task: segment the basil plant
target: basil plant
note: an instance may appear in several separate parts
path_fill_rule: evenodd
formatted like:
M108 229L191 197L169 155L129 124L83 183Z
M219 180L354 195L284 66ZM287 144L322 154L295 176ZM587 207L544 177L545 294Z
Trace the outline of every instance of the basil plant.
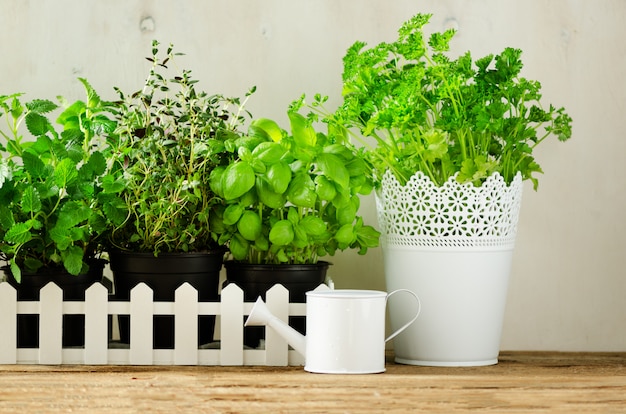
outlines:
M248 134L229 142L226 149L232 153L231 163L214 170L210 177L210 188L225 201L221 213L223 226L219 241L228 246L233 260L259 264L315 264L321 256L334 255L337 250L357 249L360 254L365 254L367 249L378 245L379 232L365 223L359 214L360 196L370 193L373 187L367 165L354 147L337 136L315 132L312 118L301 115L293 107L289 112L290 133L280 128L275 121L263 118L251 121Z

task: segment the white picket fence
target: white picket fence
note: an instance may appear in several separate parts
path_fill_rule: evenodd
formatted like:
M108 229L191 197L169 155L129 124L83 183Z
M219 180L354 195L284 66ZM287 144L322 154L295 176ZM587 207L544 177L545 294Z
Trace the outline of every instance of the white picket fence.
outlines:
M290 348L285 340L271 329L266 330L265 349L246 349L243 345L243 321L252 309L253 303L244 302L242 289L231 283L221 291L221 302L199 302L197 292L192 286L186 283L177 289L174 302L154 302L152 289L142 283L133 288L129 302L108 301L108 288L97 282L86 291L85 301L63 301L61 288L51 282L40 290L40 301L17 301L16 290L8 283L0 283L0 364L38 364L55 365L59 364L114 365L219 365L223 366L264 365L276 366L303 365L305 358ZM276 285L266 293L266 302L272 313L286 322L289 316L306 316L306 305L302 303L289 303L287 290L281 285ZM62 330L63 314L85 314L85 348L62 348ZM39 348L17 348L17 314L39 314ZM153 315L174 315L175 327L174 349L153 349ZM130 315L130 346L125 350L109 346L108 323L109 315ZM219 321L219 339L209 350L198 346L197 320L200 315L215 315ZM320 285L317 289L328 289L327 285Z

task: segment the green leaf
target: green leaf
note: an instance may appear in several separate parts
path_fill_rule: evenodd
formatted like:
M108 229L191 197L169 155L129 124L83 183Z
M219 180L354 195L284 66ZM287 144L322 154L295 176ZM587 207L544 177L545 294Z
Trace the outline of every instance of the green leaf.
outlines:
M249 211L245 211L237 223L237 228L239 232L245 240L251 241L255 241L261 234L262 226L261 219L255 212L247 210Z
M282 246L287 245L293 241L295 236L293 226L291 222L287 220L280 220L273 225L270 231L269 235L269 239L271 243L277 246Z
M9 111L10 111L11 115L14 119L18 119L23 113L24 111L24 107L21 103L18 97L22 95L23 94L18 94L11 96L13 97Z
M223 198L225 196L223 195L222 178L226 167L220 166L213 169L212 170L209 175L209 181L208 179L210 189L217 195Z
M59 250L64 250L68 248L75 240L70 230L63 228L55 227L50 229L48 233L50 237L54 242Z
M229 250L235 260L243 260L247 258L249 248L250 244L243 237L238 234L234 234L236 235L230 240L229 246Z
M268 119L264 118L260 118L252 121L250 125L253 133L260 133L269 138L273 141L277 142L281 141L283 134L282 130L275 121Z
M54 228L65 230L88 221L92 212L91 208L81 203L74 201L69 201L60 208L58 218Z
M105 214L106 218L116 225L121 225L127 219L128 215L128 210L125 202L121 198L117 197L113 197L106 199L102 206L103 211Z
M266 173L267 179L272 188L275 192L280 194L284 193L287 189L291 180L292 173L290 167L286 163L282 162L279 162L272 164Z
M307 234L314 236L320 236L325 233L327 229L326 224L320 217L314 216L305 216L300 220L299 225Z
M244 208L239 204L231 204L224 210L223 219L225 225L233 225L237 223L243 214Z
M58 187L63 188L67 187L70 184L79 176L77 171L75 162L68 158L63 158L56 167L53 174L54 180Z
M320 175L315 178L316 190L317 194L321 200L330 201L334 199L337 195L337 191L335 185L329 180L324 176Z
M4 237L4 241L11 243L22 244L26 243L32 239L32 235L30 232L33 227L33 222L29 220L30 221L16 223L7 231Z
M14 279L19 283L21 283L21 270L15 261L15 258L12 258L9 263L10 267L11 273L12 274Z
M357 240L362 247L371 248L379 246L380 233L374 227L370 226L361 226L357 231Z
M8 207L10 206L0 204L0 227L4 230L11 228L15 223L13 216L13 211Z
M338 208L336 213L337 221L342 225L352 225L356 217L357 212L358 208L354 203L350 202L342 206L342 208Z
M31 186L24 189L20 203L21 210L25 213L35 213L40 211L42 207L41 200L37 192L34 187Z
M304 147L308 147L315 146L317 141L317 134L313 127L309 123L305 117L298 113L292 112L288 114L291 124L291 129L293 137L296 143L300 146Z
M44 163L37 155L33 154L29 151L25 151L22 155L22 160L24 168L33 179L36 179L46 177L47 173L46 168Z
M90 124L90 132L94 135L110 134L114 132L117 127L117 122L111 120L105 116L99 115L92 118Z
M346 224L340 227L337 232L335 238L340 245L340 248L344 248L351 245L356 239L356 234L354 233L354 229L352 224Z
M30 112L25 116L25 121L28 131L35 136L38 136L46 134L52 128L49 121L46 117L35 112Z
M87 94L88 100L88 107L92 109L99 108L101 104L101 100L99 96L89 82L85 78L79 77L79 81L83 84L83 86Z
M108 230L108 223L106 217L96 210L94 210L88 220L89 225L95 234L101 234Z
M221 183L225 200L231 200L240 197L250 190L255 184L255 174L251 165L247 162L242 161L234 164L230 164L225 170L222 176Z
M315 185L310 176L306 174L299 174L294 178L289 186L287 193L287 199L296 206L303 207L314 208L317 200L317 197Z
M83 265L83 258L84 254L82 249L77 246L71 246L66 250L62 252L63 263L65 268L70 274L75 275L79 275L82 269Z
M103 175L106 170L106 160L103 154L99 151L95 151L90 154L88 161L80 168L90 172L92 177Z
M116 194L126 189L126 184L122 177L117 177L111 174L102 177L102 188L105 193Z
M255 187L258 198L261 203L264 204L273 209L279 209L283 207L285 203L286 197L284 194L281 194L274 191L268 180L263 177L258 177L260 178L256 181L256 185Z
M81 101L77 101L68 107L57 117L56 122L64 127L64 130L75 130L80 132L80 117L86 110L86 104Z
M256 147L255 147L251 154L253 158L257 159L263 162L264 164L269 165L279 162L286 152L286 149L281 145L277 143L273 142L262 142Z
M350 173L340 158L335 155L327 153L319 153L315 160L319 168L324 174L328 178L344 189L349 188L350 178Z
M58 108L58 105L52 102L53 101L39 99L35 99L30 102L26 103L26 108L30 111L35 113L42 114L50 112Z
M426 142L426 148L424 152L424 158L428 161L433 162L437 160L442 159L448 151L448 135L442 131L433 129L428 131L423 134L423 138Z

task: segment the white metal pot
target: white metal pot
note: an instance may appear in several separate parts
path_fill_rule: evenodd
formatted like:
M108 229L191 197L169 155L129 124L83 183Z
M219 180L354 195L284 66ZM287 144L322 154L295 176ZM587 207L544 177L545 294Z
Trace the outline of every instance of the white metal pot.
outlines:
M387 171L376 199L379 223L381 230L387 290L408 289L418 294L422 303L422 313L416 322L394 339L395 362L417 365L438 366L476 366L497 364L508 284L522 194L522 179L519 173L508 187L499 173L492 175L479 188L469 184L459 184L454 176L440 188L421 172L416 174L403 186ZM398 300L390 304L389 311L392 329L396 329L412 310L411 304Z

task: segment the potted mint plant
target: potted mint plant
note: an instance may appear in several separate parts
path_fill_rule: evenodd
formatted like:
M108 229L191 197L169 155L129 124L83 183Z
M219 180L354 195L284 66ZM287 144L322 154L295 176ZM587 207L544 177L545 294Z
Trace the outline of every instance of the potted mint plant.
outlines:
M143 88L136 92L128 94L116 88L120 96L117 108L115 139L116 166L123 176L124 185L120 194L125 203L120 208L126 219L109 233L108 242L117 300L128 300L132 289L138 282L143 282L153 289L156 301L173 301L175 290L184 282L190 283L198 292L200 301L217 301L220 274L225 248L216 240L220 223L214 211L220 201L208 184L208 178L214 168L226 164L228 155L223 142L240 134L239 129L244 120L243 103L237 98L227 98L221 95L211 95L196 89L196 81L189 70L178 71L170 68L179 56L170 44L165 54L159 53L159 44L155 41L152 46L151 67ZM155 323L155 348L173 348L173 317L158 316ZM214 317L201 317L199 328L199 343L212 342ZM128 342L128 318L120 317L122 342Z
M70 104L61 98L59 104L45 99L36 99L23 103L21 94L0 96L1 116L6 123L6 129L0 129L2 157L0 161L0 256L7 264L3 269L7 280L16 287L19 300L38 300L40 288L52 281L62 288L65 300L83 300L85 288L102 278L105 261L100 258L103 240L107 231L114 223L108 213L119 200L114 189L115 178L107 168L110 149L105 136L116 128L110 112L111 104L103 101L85 79L80 79L86 91L87 99ZM63 346L78 346L84 344L84 315L64 315ZM18 347L37 347L38 333L36 315L18 315ZM56 123L61 127L56 129L50 118L56 112ZM23 125L32 137L26 137L21 133Z
M419 294L424 304L424 311L417 322L395 339L394 348L397 362L425 365L485 365L497 362L507 285L521 199L522 180L530 180L536 190L538 182L535 174L542 170L533 156L537 146L552 136L564 141L571 137L571 119L563 108L541 105L540 82L522 77L521 50L510 48L475 60L469 52L456 57L449 56L449 44L455 33L454 29L426 36L423 30L431 16L419 13L400 27L397 40L368 47L358 40L349 48L343 60L343 104L333 113L325 112L320 99L312 106L327 115L326 120L362 141L377 184L377 205L388 289L408 288ZM389 309L394 329L407 317L402 314L410 311L399 301Z
M324 282L329 263L320 259L345 249L356 249L361 254L378 245L379 233L372 226L366 225L359 214L360 194L368 194L372 188L372 182L367 171L367 165L352 145L343 140L343 136L317 132L313 126L314 119L305 117L297 112L302 103L298 101L289 109L290 132L283 130L275 121L263 118L252 120L248 134L228 142L227 148L232 154L230 164L213 169L210 179L211 188L225 203L221 216L223 227L219 240L229 247L231 259L225 263L228 281L235 283L244 290L245 299L253 301L276 283L280 283L289 289L291 302L304 302L306 292ZM250 346L258 346L259 334L254 334L246 327L245 343ZM303 330L296 322L296 328Z

